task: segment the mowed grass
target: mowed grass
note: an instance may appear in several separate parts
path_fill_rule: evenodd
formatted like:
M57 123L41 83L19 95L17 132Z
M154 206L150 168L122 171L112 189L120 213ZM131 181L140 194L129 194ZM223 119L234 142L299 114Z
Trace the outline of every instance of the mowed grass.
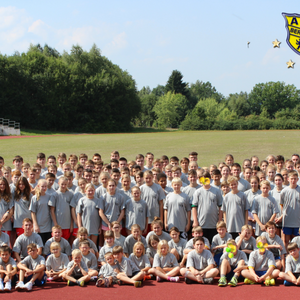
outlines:
M236 162L242 163L243 159L256 155L262 160L269 154L282 155L289 159L293 153L300 153L300 130L293 131L182 131L146 133L110 134L89 134L59 135L48 135L24 138L6 139L0 139L0 155L5 158L5 164L12 166L12 160L15 155L20 155L24 158L24 162L35 163L37 153L44 152L46 156L53 155L57 156L58 152L65 152L68 156L72 153L78 154L85 153L91 158L94 153L100 153L104 162L109 162L110 154L112 150L118 150L121 156L125 157L129 160L133 160L137 154L150 152L154 153L155 157L159 157L164 154L170 157L175 155L180 158L187 156L192 151L197 151L199 154L199 166L207 166L221 162L227 153L233 154Z

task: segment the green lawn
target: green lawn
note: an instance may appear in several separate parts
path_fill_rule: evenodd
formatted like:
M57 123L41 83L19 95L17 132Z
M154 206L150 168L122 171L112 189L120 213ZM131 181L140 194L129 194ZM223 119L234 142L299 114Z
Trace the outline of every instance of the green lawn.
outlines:
M164 154L171 156L175 155L179 157L188 156L189 152L196 151L199 153L200 166L207 166L211 164L216 164L224 160L225 155L229 153L233 154L236 162L242 162L243 158L248 158L253 155L258 155L260 159L265 159L268 154L283 155L287 158L293 154L300 152L300 130L292 131L182 131L144 133L106 134L49 135L26 138L6 139L0 140L0 155L4 157L6 165L12 165L12 158L16 155L21 155L25 162L34 163L37 152L43 152L47 155L56 155L60 152L64 152L68 155L72 153L78 154L85 153L90 157L97 152L101 154L104 161L108 163L111 150L118 150L121 156L125 156L129 160L134 159L136 154L140 153L145 154L149 151L154 153L155 157L159 157Z

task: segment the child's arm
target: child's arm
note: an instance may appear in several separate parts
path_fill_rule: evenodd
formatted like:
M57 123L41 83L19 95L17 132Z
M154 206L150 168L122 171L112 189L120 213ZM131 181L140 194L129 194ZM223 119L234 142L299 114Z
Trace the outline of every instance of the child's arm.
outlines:
M282 269L285 270L285 256L283 255L280 256L281 258Z
M245 236L246 232L245 230L242 230L241 234L239 236L239 240L236 245L237 249L240 249L242 243Z
M14 212L14 208L13 207L7 211L4 215L4 217L5 218L1 219L0 223L1 221L1 225L8 221L8 219L9 221Z
M223 218L225 223L227 224L226 219L226 213L227 212L223 211Z
M117 222L121 223L122 220L125 214L125 209L122 209L118 219L117 218Z
M261 221L259 219L257 214L255 213L253 213L253 216L255 220L259 225L261 230L264 231L265 231L265 225L261 223Z
M33 270L31 270L28 268L27 268L25 264L19 263L18 263L17 267L19 268L17 269L23 270L29 275L33 274Z
M269 222L272 221L274 221L275 220L276 214L273 214L270 219Z
M111 228L110 222L109 221L104 213L103 209L100 208L99 210L99 214L104 223L106 223L109 228Z
M142 234L145 235L147 234L148 228L148 217L146 217L145 224L145 228Z
M39 265L31 272L34 274L39 273L45 270L45 265L39 264L41 265Z
M141 270L141 271L146 272L148 272L149 269L150 271L151 267L147 267L142 269Z
M82 220L81 216L82 214L81 213L77 213L77 221L79 229L81 226L82 228Z
M77 217L76 216L75 207L71 207L71 215L73 220L77 226L78 227Z
M219 208L219 221L222 221L223 215L223 213L221 209L221 205ZM225 223L226 223L226 222L225 221Z
M80 263L79 266L79 267L83 276L89 275L88 274L88 272L83 269Z
M297 280L293 273L290 271L288 271L287 274L287 276L288 274L294 284L298 283L297 282Z
M245 225L249 224L248 223L248 210L245 210Z
M200 272L196 269L193 267L191 266L188 268L191 273L195 276L200 275Z
M167 215L168 213L166 209L164 211L164 216L165 230L168 231Z
M52 220L54 224L54 226L57 226L57 224L58 226L56 217L55 212L55 207L51 206L50 207L50 212Z
M31 212L31 214L34 226L34 231L35 233L39 233L40 231L40 229L37 222L36 214L35 212Z
M74 269L76 265L75 262L70 269L66 271L66 273L65 274L69 276L71 276L71 274L72 274Z
M163 222L164 213L163 206L163 200L160 200L159 204L160 214L161 221Z
M197 213L197 207L195 206L193 206L192 209L193 221L194 219L193 223L193 227L195 227L199 226L198 218Z
M188 222L185 228L185 232L188 232L190 228L191 222L191 211L188 211L187 214L187 220Z
M207 272L213 268L215 267L213 266L215 265L211 264L209 265L204 269L199 272L201 277L203 277Z
M267 278L269 277L267 276L271 276L272 273L275 268L274 266L270 266L268 269L268 271L262 276L260 276L258 281L261 282L262 282Z

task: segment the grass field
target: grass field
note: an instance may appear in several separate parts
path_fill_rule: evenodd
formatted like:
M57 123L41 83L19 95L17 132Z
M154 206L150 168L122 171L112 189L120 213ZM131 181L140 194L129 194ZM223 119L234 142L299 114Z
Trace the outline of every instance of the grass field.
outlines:
M0 155L4 157L6 165L12 165L12 158L16 155L21 155L25 162L34 163L37 152L44 152L47 156L52 155L56 155L60 152L64 152L68 155L72 153L78 154L85 153L90 157L97 152L101 154L104 162L109 162L110 151L118 150L120 154L130 160L134 159L136 154L140 153L144 154L149 151L154 153L155 157L159 157L164 154L171 156L175 155L181 158L188 155L190 151L197 151L199 154L199 161L201 166L206 166L223 161L226 154L230 153L234 155L235 161L240 162L245 158L256 155L261 159L265 159L268 154L283 155L288 159L294 153L300 152L300 130L293 131L182 131L143 133L111 134L47 135L24 138L6 139L0 140Z

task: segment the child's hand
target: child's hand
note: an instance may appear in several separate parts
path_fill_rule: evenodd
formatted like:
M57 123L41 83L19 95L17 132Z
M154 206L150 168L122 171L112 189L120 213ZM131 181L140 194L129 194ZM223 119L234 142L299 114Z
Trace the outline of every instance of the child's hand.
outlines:
M266 225L262 224L261 223L260 228L262 231L265 231L265 226Z
M142 233L142 235L146 235L147 233L147 228L145 228L145 229Z
M202 278L205 274L205 272L204 271L200 271L199 274Z
M168 231L168 226L165 222L165 231Z
M244 239L245 235L246 235L246 231L245 230L241 230L243 231L239 234L241 239Z
M264 275L260 277L258 277L258 282L263 282L266 278L266 276Z
M120 273L120 270L117 268L114 269L116 273Z
M198 227L199 225L199 224L198 220L194 220L193 223L192 227Z
M38 225L36 223L34 226L34 231L35 233L39 233L40 231L40 229Z

